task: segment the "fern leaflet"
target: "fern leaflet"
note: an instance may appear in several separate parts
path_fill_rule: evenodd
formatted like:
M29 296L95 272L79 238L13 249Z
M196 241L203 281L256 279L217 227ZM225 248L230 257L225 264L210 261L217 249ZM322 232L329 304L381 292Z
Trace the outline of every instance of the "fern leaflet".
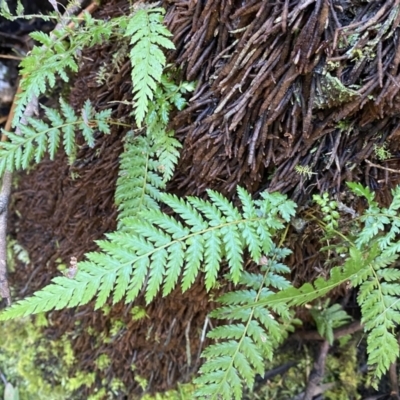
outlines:
M75 130L80 130L87 144L92 147L94 146L94 137L96 130L105 133L109 133L109 128L108 121L111 114L111 110L107 110L96 113L93 109L89 101L85 102L80 119L71 107L60 98L61 113L53 109L42 106L49 123L45 122L41 119L32 118L28 118L27 125L20 125L21 135L17 135L11 132L5 132L9 140L8 142L1 142L0 147L0 175L2 175L6 169L10 171L21 169L26 169L32 160L39 163L43 158L47 151L53 160L60 144L61 138L65 152L69 157L73 157L76 149Z
M159 162L159 171L162 175L165 183L172 178L174 170L180 155L180 150L182 146L178 140L174 138L174 132L166 129L169 122L169 115L172 107L182 110L188 104L182 95L194 90L193 84L187 82L183 82L179 85L174 84L169 74L165 74L161 76L161 82L154 92L154 99L148 106L148 112L145 119L147 130L147 135L149 139L154 145L156 152L156 157Z
M117 183L115 195L115 200L118 207L118 211L119 229L125 229L124 219L136 216L145 209L159 209L159 202L161 195L161 190L165 189L165 183L160 175L160 163L154 159L155 155L154 147L149 144L150 140L146 137L138 137L131 139L128 138L125 146L125 150L121 156L119 176Z
M378 379L387 371L390 365L400 355L399 344L394 333L394 329L400 322L400 286L399 282L400 271L393 266L400 255L400 243L397 238L400 230L400 219L397 214L400 207L400 188L398 187L392 191L393 200L389 208L380 208L378 204L374 199L374 194L368 189L357 183L349 183L348 185L355 194L364 196L367 200L369 207L360 219L363 224L362 228L355 242L359 248L375 247L377 253L374 259L370 261L363 274L354 278L352 282L360 287L358 298L358 302L361 307L362 321L368 334L368 344L367 351L369 355L368 363L375 366L375 375Z

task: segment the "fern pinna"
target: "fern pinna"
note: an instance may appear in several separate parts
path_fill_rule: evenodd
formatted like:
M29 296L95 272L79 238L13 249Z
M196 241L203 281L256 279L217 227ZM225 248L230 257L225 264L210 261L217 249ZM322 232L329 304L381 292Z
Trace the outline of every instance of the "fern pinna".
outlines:
M125 149L120 158L120 163L119 176L117 182L115 194L115 201L118 207L118 227L123 230L125 225L124 220L129 217L134 217L141 211L145 209L158 209L162 190L165 189L165 183L159 171L160 163L155 157L156 150L155 147L148 138L140 136L132 138L129 133L126 138Z
M53 160L61 142L66 153L71 161L75 154L77 146L75 136L77 131L81 131L83 137L85 141L90 147L94 147L95 133L100 132L107 134L110 132L109 121L111 110L106 110L96 113L91 105L90 101L86 101L79 117L75 112L71 106L66 103L63 99L60 99L60 109L61 113L56 110L42 106L47 122L42 119L34 118L28 118L27 124L19 124L21 135L17 135L11 132L5 132L9 140L1 142L0 147L0 174L3 174L6 169L12 171L27 168L33 159L38 164L42 159L47 151L51 159Z
M129 21L126 28L125 35L130 38L130 43L132 47L130 54L130 58L132 63L132 76L134 100L137 104L135 112L136 124L140 127L148 112L149 102L153 100L154 94L161 79L166 61L165 56L161 48L170 49L175 49L173 42L169 39L172 35L163 24L163 14L166 12L161 8L149 8L145 9L140 9L134 13L133 17Z

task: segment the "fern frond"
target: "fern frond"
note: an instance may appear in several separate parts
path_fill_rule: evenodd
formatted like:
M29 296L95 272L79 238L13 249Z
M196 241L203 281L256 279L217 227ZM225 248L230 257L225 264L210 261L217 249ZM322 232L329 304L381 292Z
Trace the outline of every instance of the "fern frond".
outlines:
M125 149L121 156L119 175L116 186L115 199L118 209L119 229L124 229L124 225L130 225L123 222L127 218L136 216L142 211L146 209L159 209L158 201L160 200L161 190L165 189L165 183L159 174L160 163L154 159L155 155L154 145L149 144L150 140L146 137L137 137L131 140L126 140Z
M280 268L274 269L281 254L278 249L273 249L270 254L272 257L265 268L265 274L252 274L244 272L239 283L246 286L250 284L251 288L227 293L217 300L224 305L210 314L213 318L229 320L229 325L223 325L213 329L207 336L218 341L218 343L210 346L201 355L207 359L200 370L201 376L194 381L199 385L196 396L201 399L241 399L243 390L242 381L250 388L253 386L255 375L264 373L264 358L272 359L273 351L286 336L287 326L278 322L277 316L288 322L291 316L285 305L274 316L264 307L258 305L260 300L267 296L270 292L267 287L276 287L276 273ZM280 276L283 280L277 286L289 287L289 282ZM242 305L252 305L244 309ZM239 321L232 324L232 320Z
M163 69L166 63L166 59L160 47L167 49L175 49L173 42L168 38L172 35L163 24L163 14L166 12L161 8L149 8L139 10L133 15L128 24L126 29L125 36L130 37L130 42L133 47L130 52L130 57L132 65L132 77L135 106L135 117L137 125L140 127L145 118L149 106L149 102L153 100L157 85L161 80Z
M350 256L341 267L335 267L331 269L329 279L318 278L312 283L306 283L299 288L291 287L276 293L271 294L267 299L260 301L260 305L264 306L268 305L272 307L279 304L287 304L291 306L300 306L310 302L320 297L324 296L336 287L349 281L356 285L358 279L364 280L369 263L371 263L380 252L376 246L368 253L364 253L354 247L350 248L349 252Z
M194 86L187 82L183 82L179 85L176 85L168 74L161 75L161 83L154 92L154 100L148 104L148 112L146 116L145 121L147 128L147 137L153 142L156 149L156 155L159 162L159 171L162 175L165 182L169 181L173 175L175 167L179 159L180 154L180 150L182 146L178 140L173 137L173 131L166 129L169 122L169 113L174 106L180 110L183 109L186 104L183 94L193 90Z
M399 356L399 345L394 330L396 326L400 323L400 284L398 284L400 277L400 271L390 268L386 268L380 269L378 264L371 263L367 272L368 277L364 277L358 297L358 302L361 307L362 317L362 321L368 334L367 345L368 359L368 363L376 368L374 375L379 379L389 368L390 364L394 362Z
M154 141L157 149L156 153L159 163L158 170L162 175L164 182L168 182L172 177L179 159L180 155L180 150L182 147L181 143L173 137L173 131L166 131L165 133L157 135Z
M42 32L34 32L29 35L38 42L38 45L34 46L30 53L21 61L21 74L20 87L22 90L17 99L13 122L14 127L18 124L24 112L26 106L34 96L38 97L46 92L49 88L53 88L58 77L65 82L69 81L68 71L74 72L78 72L78 65L77 60L82 49L87 46L103 42L110 37L117 24L117 19L105 23L101 20L96 20L91 17L87 12L84 17L85 21L85 26L78 26L79 20L73 30L65 26L59 31L54 31L50 34L46 34ZM64 40L68 35L69 41Z
M310 313L314 320L316 324L317 330L321 337L323 337L328 341L330 345L333 345L334 340L334 336L333 329L337 328L343 325L352 318L345 312L340 304L334 304L329 307L328 308L329 300L328 298L322 306L314 307L310 308Z
M350 259L346 261L343 272L351 273L351 269L345 268L359 258L359 267L354 263L354 273L347 277L354 286L359 286L358 301L361 308L362 321L368 334L367 346L368 358L368 363L375 367L375 375L378 379L387 371L390 365L399 355L399 345L394 334L394 328L400 323L400 284L397 283L400 277L400 272L394 266L399 257L400 249L400 243L398 235L400 231L400 219L397 212L400 207L400 188L392 190L393 200L389 208L380 208L371 190L357 183L347 183L351 190L357 195L365 197L369 207L359 219L360 223L355 241L356 250L350 251ZM353 257L358 251L360 255L364 253L363 257Z
M108 240L98 241L101 252L87 253L88 260L78 264L78 272L72 284L63 278L56 278L50 286L38 292L31 298L15 304L0 315L1 320L51 309L63 295L62 307L85 304L97 295L96 308L101 307L112 292L114 301L126 297L127 301L133 300L141 290L145 289L146 302L150 302L162 287L164 295L168 293L176 286L177 279L183 274L184 289L188 288L201 269L205 272L207 289L211 289L216 282L222 258L227 261L234 282L239 282L237 277L242 271L242 266L238 267L237 261L246 249L246 241L243 237L242 227L249 225L255 230L269 231L269 225L277 225L271 222L271 217L283 220L288 217L277 212L275 216L264 215L261 209L270 209L270 205L263 204L271 202L276 203L276 195L282 202L284 195L270 194L262 200L253 203L257 215L247 219L241 211L219 195L210 192L214 202L199 201L201 207L197 208L193 199L183 201L172 195L164 194L160 198L178 214L178 219L166 216L156 210L145 210L140 213L140 221L136 218L128 218L124 221L127 227L127 232L117 232L107 235ZM222 237L228 227L234 234L233 238L227 240ZM294 203L286 200L289 204L289 214L294 213ZM263 248L262 237L257 246ZM240 247L233 249L233 243ZM147 285L142 288L147 277Z
M26 106L33 96L37 97L46 92L47 88L52 88L55 84L57 75L67 83L69 79L65 71L69 69L74 72L78 72L78 65L75 60L72 52L65 44L59 43L62 48L60 54L45 46L39 47L35 46L28 57L24 58L21 62L21 73L23 77L20 82L21 92L17 97L15 112L12 126L16 126L22 116ZM39 35L34 35L37 39Z
M6 169L10 171L27 168L30 162L34 159L36 163L40 162L47 151L53 160L62 138L63 146L65 151L68 156L73 156L76 148L75 134L76 130L81 130L86 141L92 148L94 145L94 137L96 130L105 133L109 133L109 129L108 120L112 111L95 113L88 100L83 106L81 119L77 116L71 107L60 98L61 114L57 111L43 106L44 112L49 122L45 122L41 119L32 118L28 118L27 125L20 125L21 135L17 135L11 132L5 132L9 140L8 142L2 142L0 146L0 175L2 175Z

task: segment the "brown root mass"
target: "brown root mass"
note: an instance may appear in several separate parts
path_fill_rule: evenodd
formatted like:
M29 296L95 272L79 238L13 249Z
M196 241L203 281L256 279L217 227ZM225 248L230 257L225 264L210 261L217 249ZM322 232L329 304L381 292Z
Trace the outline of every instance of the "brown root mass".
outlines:
M323 191L332 188L339 189L343 180L349 180L362 173L358 166L364 159L374 156L374 146L389 141L394 153L398 150L396 137L399 133L399 74L400 48L398 29L400 18L398 1L381 1L370 3L320 0L316 1L252 1L240 2L218 0L205 2L185 1L169 1L167 22L174 35L177 50L172 59L183 68L185 79L199 81L189 108L176 116L174 124L185 143L176 184L186 191L200 193L208 186L231 194L238 183L254 191L267 188L272 191L291 192L294 198L304 202L309 197L306 186ZM365 179L367 183L376 188L382 178L386 184L390 178L374 168L366 167ZM295 172L295 166L308 166L314 174L306 185L302 176Z
M400 133L400 1L350 2L340 0L295 1L169 0L163 2L167 10L166 22L172 33L177 50L169 55L169 61L181 67L181 78L197 81L197 88L186 110L175 114L172 124L184 146L176 175L168 189L180 194L203 194L207 187L232 195L237 184L243 185L254 193L266 188L288 193L304 206L310 198L310 192L328 190L339 195L344 180L362 180L372 188L386 188L380 192L383 200L388 201L388 187L398 182L398 137ZM72 256L82 259L84 253L96 248L94 241L115 228L116 208L112 202L118 169L118 154L122 151L123 128L114 128L111 136L99 137L94 150L83 146L73 166L60 154L55 162L45 161L29 173L19 176L18 188L14 194L11 233L29 252L32 262L11 276L17 297L25 296L49 283L59 273L56 266L61 260L67 264ZM146 308L148 318L133 322L130 312L133 306L120 304L112 307L108 315L93 309L93 305L49 314L52 326L47 333L55 339L64 333L71 335L79 368L98 373L97 386L116 378L123 380L129 393L140 392L135 373L147 379L152 391L164 390L188 378L197 369L203 344L201 335L210 305L207 303L207 295L200 283L184 294L177 290L165 299L158 299ZM131 100L130 64L126 59L120 68L113 69L111 57L122 45L117 42L83 52L81 68L71 93L72 104L78 108L89 97L98 110L110 106L109 102ZM302 238L294 232L289 233L289 247L295 250L291 260L294 282L301 282L325 273L318 251L318 233L307 227ZM97 18L107 18L128 12L128 1L110 1L98 12ZM112 328L111 320L122 320L122 327L111 339L94 342L93 330L107 338ZM113 117L129 121L129 109L123 103L112 103ZM95 360L100 354L109 354L113 364L105 372L96 369ZM384 162L376 158L376 147L387 143L392 157ZM104 64L111 75L104 85L96 82L98 72ZM296 166L309 167L310 175L298 174ZM132 373L130 365L135 364L137 372Z

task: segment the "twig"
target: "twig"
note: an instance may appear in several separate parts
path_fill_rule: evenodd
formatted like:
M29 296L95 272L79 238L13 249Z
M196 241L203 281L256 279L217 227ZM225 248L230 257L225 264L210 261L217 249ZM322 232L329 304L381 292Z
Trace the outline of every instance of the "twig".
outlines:
M24 59L24 57L9 55L2 54L1 56L0 54L0 58L5 59L9 59L18 60L20 61Z
M187 362L187 366L188 372L189 372L192 361L191 360L191 356L190 339L190 335L191 319L189 319L185 330L186 348Z
M395 173L400 173L400 170L397 170L381 166L382 165L375 164L366 159L365 162L370 165L376 168L377 168L387 171Z
M311 371L305 393L302 400L312 400L315 395L319 385L324 375L326 359L330 346L328 341L325 340L321 345L319 353L317 359L314 364L313 370Z
M284 375L288 370L297 365L297 361L290 361L286 363L266 372L263 376L259 377L256 378L256 383L254 388L254 392L256 392L264 385L268 383L268 381L279 375Z
M334 338L337 339L341 338L341 337L355 333L363 329L363 325L358 321L353 322L345 325L341 327L334 330ZM292 339L311 340L326 340L316 331L308 331L306 332L297 332L291 336Z
M397 372L397 363L395 362L390 365L389 370L389 377L391 388L391 399L394 400L398 400L400 399L399 394L399 388Z
M208 325L210 321L208 315L207 315L204 322L202 332L200 339L200 342L196 360L195 367L197 367L199 361L201 356L202 348L204 342L206 337L207 329Z
M397 372L397 365L396 361L390 365L389 370L389 379L391 387L391 399L395 400L399 400L400 399L399 392L399 384ZM399 345L400 343L400 336L398 339Z
M6 240L7 228L7 211L11 192L12 178L12 173L6 170L2 178L2 186L0 190L0 296L6 300L8 305L11 305L11 297L7 275L7 244ZM53 31L61 29L70 19L73 14L81 8L81 4L84 0L79 0L70 7L68 7ZM28 118L37 113L38 105L38 100L36 96L32 96L25 109L23 116L17 125L26 124ZM5 126L5 131L11 131L11 124L14 117L14 112L18 95L21 91L21 86L19 86L13 101L12 107ZM92 12L98 7L93 3L88 6L84 11ZM22 134L18 125L15 132L18 135ZM1 142L7 140L7 137L3 134L1 138ZM71 28L75 27L75 22L71 22L68 26Z
M11 298L7 275L7 245L6 241L7 221L7 211L9 199L11 191L12 173L6 170L2 179L2 186L0 192L0 296L6 299L8 305L11 305ZM12 122L14 115L16 104L17 95L21 92L21 87L18 87L16 95L14 97L13 103L5 125L5 131L10 131ZM7 137L4 133L1 137L1 141L6 141Z

